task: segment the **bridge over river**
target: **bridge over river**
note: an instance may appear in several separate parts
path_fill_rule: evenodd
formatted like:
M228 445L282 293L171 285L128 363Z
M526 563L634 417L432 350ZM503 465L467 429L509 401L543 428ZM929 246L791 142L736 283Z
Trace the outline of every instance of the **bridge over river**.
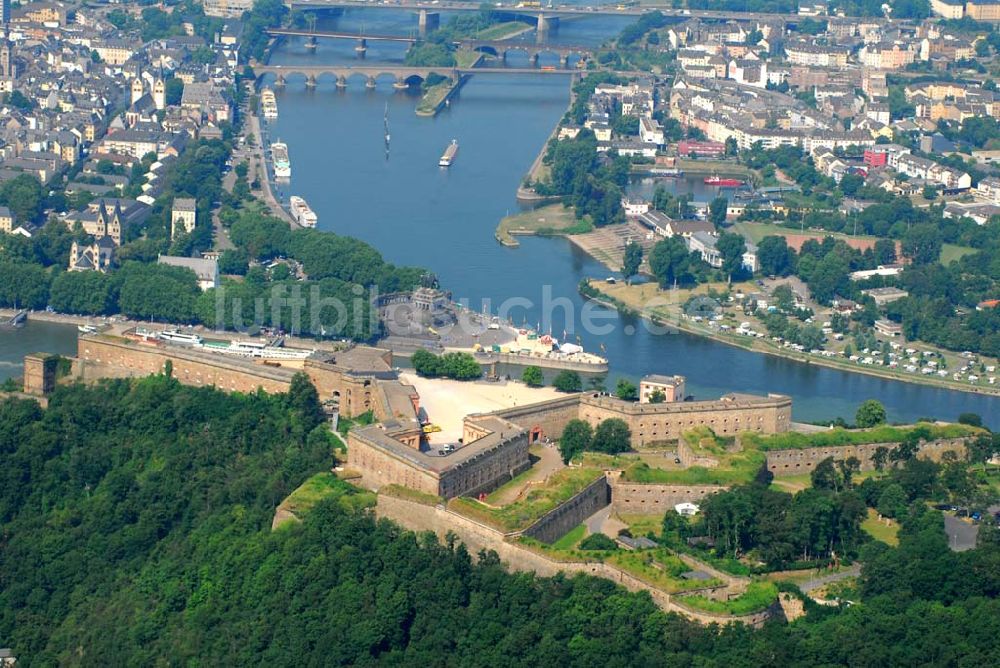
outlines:
M395 88L405 88L410 85L422 83L432 73L436 73L454 78L470 75L492 74L568 75L576 75L582 72L576 69L483 67L470 68L432 67L416 67L398 66L388 63L378 65L367 66L347 65L320 65L316 66L300 65L259 65L254 67L254 71L258 78L267 74L275 75L277 86L286 85L288 78L295 76L303 77L307 87L315 87L322 76L334 76L338 88L346 87L348 79L357 76L365 77L367 87L374 88L379 77L392 77Z
M556 54L560 57L563 67L567 67L569 56L590 57L593 53L594 47L580 45L513 42L494 39L462 39L452 42L457 47L499 57L506 60L507 54L513 52L523 52L528 55L533 64L537 62L540 55L546 53ZM315 48L317 39L353 40L357 42L356 51L363 55L367 50L368 42L384 42L413 44L420 41L421 37L413 36L387 35L315 31L285 28L268 28L267 33L272 36L303 37L307 39L306 48Z
M637 16L655 11L680 20L695 18L718 21L735 20L784 20L795 24L803 18L795 13L778 13L677 8L666 5L619 6L611 3L601 6L565 5L554 5L533 7L517 6L522 3L506 2L490 6L491 11L530 21L535 21L540 32L557 25L560 18L575 18L589 16ZM428 22L438 23L438 12L478 12L483 10L479 3L450 0L431 1L420 0L287 0L285 4L300 10L317 9L382 9L413 12L418 15L421 28L427 27ZM872 21L885 22L881 17Z

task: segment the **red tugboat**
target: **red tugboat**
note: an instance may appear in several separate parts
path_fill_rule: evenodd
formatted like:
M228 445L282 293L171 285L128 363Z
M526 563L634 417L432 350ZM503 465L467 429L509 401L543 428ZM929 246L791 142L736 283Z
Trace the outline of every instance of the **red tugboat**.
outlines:
M723 187L739 187L745 184L743 180L728 178L723 178L713 174L712 176L704 178L704 184L709 185Z

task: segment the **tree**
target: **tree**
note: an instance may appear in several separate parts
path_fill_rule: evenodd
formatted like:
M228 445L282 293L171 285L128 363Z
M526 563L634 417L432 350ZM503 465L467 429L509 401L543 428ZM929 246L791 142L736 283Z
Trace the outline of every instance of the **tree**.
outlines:
M642 246L634 241L630 241L625 245L622 273L626 280L637 274L642 261L643 253Z
M566 424L558 443L558 447L564 463L568 464L574 457L586 450L590 449L593 436L592 426L584 420L572 419Z
M627 401L638 401L638 389L633 383L624 378L620 378L617 383L615 393L618 398Z
M885 423L887 419L886 411L883 404L877 400L871 399L861 404L856 413L855 420L858 427L863 428L869 428Z
M773 276L787 276L793 271L795 264L795 253L787 244L785 237L781 236L767 236L762 239L758 245L757 256L761 271L764 275Z
M840 480L832 457L827 457L819 462L811 473L810 477L813 488L823 490L838 492L840 487Z
M937 196L937 190L934 186L930 185L925 185L922 190L922 195L925 199L930 200L934 200Z
M648 397L648 401L653 404L664 403L666 400L666 396L664 392L660 389L656 389L651 392Z
M618 545L613 539L602 533L597 533L589 535L581 541L578 549L592 551L598 550L605 551L618 550Z
M880 514L892 518L900 518L906 513L907 505L907 496L901 485L897 483L892 483L887 485L879 497L877 505L877 509Z
M10 208L18 222L36 222L40 216L44 197L44 192L41 184L37 178L30 174L21 174L7 181L0 185L0 203Z
M717 229L725 223L728 209L728 199L723 196L716 196L709 204L709 212L708 216L709 220Z
M631 433L626 423L618 418L608 418L601 421L594 433L591 445L592 450L609 454L615 454L627 451L631 448Z
M896 245L895 241L889 239L881 238L875 242L874 251L876 262L880 265L890 265L896 263Z
M912 226L903 236L902 245L902 251L905 256L911 259L914 264L923 265L935 263L939 260L942 247L942 241L940 232L937 226L929 223L921 223Z
M656 242L650 254L649 261L650 267L662 287L669 287L675 283L686 284L697 283L696 274L697 265L701 262L700 258L689 251L683 239L679 235Z
M552 386L560 392L573 393L582 391L582 380L577 372L568 370L563 370L558 373L553 380Z
M318 393L309 376L301 371L294 374L291 380L287 396L289 407L303 419L305 431L309 431L320 423L323 419L323 412Z
M981 428L983 425L982 418L979 414L970 412L960 413L958 419L958 423Z
M528 387L541 387L544 383L544 379L542 371L538 366L526 366L522 374L522 380Z
M180 78L172 77L165 81L164 91L165 93L165 101L167 105L174 106L180 105L183 96L184 82Z
M746 244L744 238L738 234L728 232L724 232L719 236L716 246L722 256L722 270L731 282L733 277L742 274L744 269L743 264L743 256L746 251Z

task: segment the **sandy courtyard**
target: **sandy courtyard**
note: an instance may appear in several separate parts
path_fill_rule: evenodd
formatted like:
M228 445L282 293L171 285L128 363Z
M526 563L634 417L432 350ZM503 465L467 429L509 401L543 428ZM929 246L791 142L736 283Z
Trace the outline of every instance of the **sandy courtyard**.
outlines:
M442 427L442 432L429 434L431 444L441 444L458 441L462 434L462 423L465 416L471 413L489 412L518 405L523 405L563 396L552 388L530 388L519 382L509 381L505 383L488 384L484 383L422 378L412 373L400 373L400 381L415 386L420 396L420 405L426 412L431 423Z

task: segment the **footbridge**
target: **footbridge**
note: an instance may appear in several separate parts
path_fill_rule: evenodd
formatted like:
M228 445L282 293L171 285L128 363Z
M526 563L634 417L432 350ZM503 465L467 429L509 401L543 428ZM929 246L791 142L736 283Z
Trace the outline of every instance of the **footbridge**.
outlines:
M285 86L289 78L296 77L304 78L307 87L314 88L323 77L334 78L337 88L345 88L349 79L359 76L365 78L367 88L374 88L378 78L391 78L396 88L402 88L420 83L427 79L432 72L455 79L469 75L509 74L518 75L528 74L535 75L575 75L580 71L571 69L507 68L474 68L410 67L386 64L369 66L340 65L302 66L258 65L253 69L258 78L268 74L274 75L276 79L275 86Z

